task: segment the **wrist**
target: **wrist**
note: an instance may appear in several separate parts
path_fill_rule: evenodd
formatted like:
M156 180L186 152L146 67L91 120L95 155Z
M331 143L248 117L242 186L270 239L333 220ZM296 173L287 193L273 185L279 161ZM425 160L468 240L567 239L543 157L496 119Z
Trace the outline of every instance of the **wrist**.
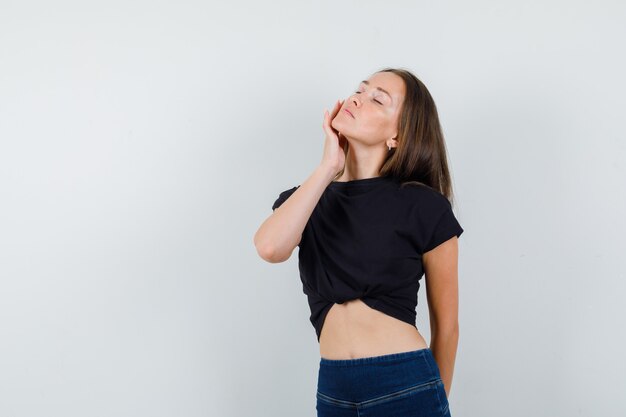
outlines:
M316 169L317 174L321 176L323 178L329 183L333 180L337 173L334 169L324 164L320 164Z

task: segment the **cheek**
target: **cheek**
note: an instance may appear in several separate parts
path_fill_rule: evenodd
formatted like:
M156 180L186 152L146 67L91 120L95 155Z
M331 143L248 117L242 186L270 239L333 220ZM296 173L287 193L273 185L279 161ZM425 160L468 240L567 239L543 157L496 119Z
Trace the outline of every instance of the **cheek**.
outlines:
M373 132L380 133L388 131L390 126L391 121L387 115L382 112L378 112L367 119L367 127Z

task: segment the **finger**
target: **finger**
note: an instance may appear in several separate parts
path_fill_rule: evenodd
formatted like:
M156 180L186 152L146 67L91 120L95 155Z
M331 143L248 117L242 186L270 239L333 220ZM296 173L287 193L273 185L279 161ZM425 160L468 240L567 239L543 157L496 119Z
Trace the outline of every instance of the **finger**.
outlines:
M322 126L325 132L328 133L329 119L329 115L328 110L325 110L324 117L323 125Z
M328 119L328 124L330 125L336 113L336 108L335 108L331 111L327 111Z

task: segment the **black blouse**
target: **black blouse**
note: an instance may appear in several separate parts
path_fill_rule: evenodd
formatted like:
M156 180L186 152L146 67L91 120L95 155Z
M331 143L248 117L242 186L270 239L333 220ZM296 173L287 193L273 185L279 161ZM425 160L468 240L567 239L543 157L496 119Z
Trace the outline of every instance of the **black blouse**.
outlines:
M447 198L435 190L424 185L408 184L402 185L396 178L380 176L343 182L331 182L322 194L303 231L299 247L299 270L304 292L307 296L311 312L310 320L316 331L318 343L326 315L334 303L340 304L353 299L360 299L370 307L415 326L416 318L417 295L423 274L422 254L455 236L459 237L463 230L452 211L451 205ZM282 192L272 206L273 211L295 192L299 185Z

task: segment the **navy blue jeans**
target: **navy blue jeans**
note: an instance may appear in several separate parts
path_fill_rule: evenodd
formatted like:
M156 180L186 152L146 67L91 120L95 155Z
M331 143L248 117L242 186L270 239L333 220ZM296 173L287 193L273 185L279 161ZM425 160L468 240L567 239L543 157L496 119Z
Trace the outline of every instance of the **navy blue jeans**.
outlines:
M429 347L419 350L355 359L330 359L320 358L320 363L317 388L317 417L324 417L451 417L447 398L437 364Z

